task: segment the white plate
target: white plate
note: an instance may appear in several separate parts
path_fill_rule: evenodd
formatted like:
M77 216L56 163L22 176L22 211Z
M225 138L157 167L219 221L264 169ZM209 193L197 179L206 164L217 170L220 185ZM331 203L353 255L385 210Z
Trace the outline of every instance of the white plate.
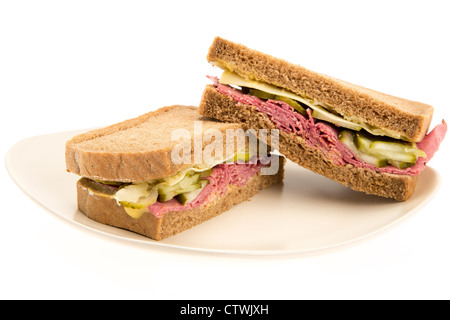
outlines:
M429 200L438 188L440 181L438 173L428 166L421 176L414 196L406 202L398 202L353 191L320 175L314 174L288 161L285 170L285 183L264 190L247 202L239 204L227 212L196 227L159 242L128 231L100 224L85 217L76 207L76 192L75 185L78 177L66 172L64 154L65 142L73 136L84 131L72 131L28 138L14 145L8 152L5 160L7 168L12 178L25 193L51 212L70 222L105 235L141 243L151 246L162 246L201 251L226 253L259 255L315 252L345 245L378 233L409 216Z

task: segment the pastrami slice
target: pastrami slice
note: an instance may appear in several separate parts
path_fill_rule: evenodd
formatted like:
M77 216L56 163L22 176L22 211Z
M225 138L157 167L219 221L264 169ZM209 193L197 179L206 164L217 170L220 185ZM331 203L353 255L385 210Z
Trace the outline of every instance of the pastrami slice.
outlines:
M303 138L309 146L325 154L325 156L337 165L343 165L350 164L356 167L367 168L382 173L387 173L401 175L419 175L437 151L447 132L447 125L445 121L439 124L429 133L425 137L422 141L417 143L417 147L426 153L426 158L419 157L413 166L402 169L389 165L382 167L377 167L360 160L355 155L351 150L338 139L339 130L335 125L314 119L311 110L307 108L307 115L305 116L295 111L293 107L282 101L266 100L247 94L228 85L220 84L216 77L208 77L213 81L215 89L220 93L229 96L237 102L242 104L254 106L257 111L266 114L273 123L281 130L287 133L295 133Z

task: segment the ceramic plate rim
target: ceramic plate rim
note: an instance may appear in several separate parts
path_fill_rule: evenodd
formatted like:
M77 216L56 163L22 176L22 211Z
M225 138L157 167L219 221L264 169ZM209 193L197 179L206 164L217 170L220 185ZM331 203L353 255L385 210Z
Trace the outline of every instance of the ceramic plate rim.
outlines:
M92 225L88 225L79 221L72 219L65 215L55 211L48 207L26 189L15 175L12 160L15 151L22 144L33 139L38 139L51 136L68 135L73 135L88 131L91 129L77 130L65 131L29 137L21 140L14 144L7 150L4 161L5 165L10 177L20 190L46 211L68 223L101 235L142 245L183 250L194 252L213 253L233 255L266 256L293 255L303 255L313 253L323 253L338 248L344 248L350 244L354 244L382 233L413 215L428 203L435 196L441 185L441 178L438 172L429 166L425 169L435 174L436 182L434 189L428 195L424 201L404 214L381 227L361 236L345 241L321 247L309 249L261 250L249 250L217 249L193 247L184 245L166 243L161 241L157 241L138 235L138 238L126 237L111 232L118 229L114 227L103 225L91 220ZM131 232L123 230L124 233L137 235ZM93 225L98 225L103 228L95 228ZM79 214L84 215L78 211Z

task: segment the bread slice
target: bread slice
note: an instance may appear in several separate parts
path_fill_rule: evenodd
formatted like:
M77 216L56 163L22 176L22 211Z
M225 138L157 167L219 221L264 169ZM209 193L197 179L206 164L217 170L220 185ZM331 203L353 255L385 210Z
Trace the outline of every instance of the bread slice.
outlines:
M169 106L105 128L90 131L72 138L66 145L66 167L68 171L81 176L104 181L139 182L170 176L190 166L188 163L174 164L171 158L172 149L181 142L171 140L172 133L177 129L187 130L192 138L191 146L193 150L195 142L200 140L200 145L204 148L206 144L202 136L195 136L194 121L202 121L202 132L206 132L210 129L218 130L223 133L228 129L239 129L239 125L228 123L222 123L209 119L204 119L198 112L198 108L191 106Z
M418 142L422 140L429 129L433 112L433 107L423 103L411 101L365 88L322 74L309 70L303 67L260 52L216 36L206 59L211 63L222 68L236 73L245 78L263 82L283 88L300 95L308 97L325 104L335 111L352 119L357 119L372 126L387 130L401 135L412 141Z
M384 173L378 173L373 170L355 167L351 165L341 166L336 165L322 154L311 148L302 137L294 133L287 133L279 129L279 152L289 159L305 168L329 178L355 190L383 197L390 198L400 201L404 201L408 199L413 195L417 181L417 176L399 175ZM256 130L261 129L278 129L265 113L259 112L253 106L238 103L229 96L219 93L212 85L208 85L205 89L199 108L199 112L203 115L227 122L238 123L246 130L251 128ZM270 144L270 141L265 140L265 136L258 136L264 142Z
M259 191L283 180L285 159L281 156L277 174L271 175L261 175L260 172L251 177L244 186L239 187L231 185L226 193L212 202L189 210L174 212L168 212L164 214L159 218L150 213L146 213L138 219L131 218L125 211L115 200L89 191L88 186L87 179L83 178L77 182L78 209L91 219L100 223L132 231L138 233L155 240L161 240L191 228L228 210L233 206L251 198L252 196L256 195Z

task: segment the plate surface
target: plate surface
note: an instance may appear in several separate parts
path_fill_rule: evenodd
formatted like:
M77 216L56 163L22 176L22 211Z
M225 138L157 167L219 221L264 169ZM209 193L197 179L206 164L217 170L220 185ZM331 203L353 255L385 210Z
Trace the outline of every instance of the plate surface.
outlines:
M249 201L239 204L227 212L198 226L162 241L154 241L132 232L100 224L87 218L76 207L76 181L80 178L65 171L65 142L73 136L88 130L78 131L64 132L28 138L19 142L8 151L5 161L9 173L18 186L29 196L51 212L72 223L108 236L155 246L164 246L192 250L224 253L262 255L296 253L309 253L345 245L371 236L401 221L415 212L431 198L440 184L440 177L434 169L427 167L420 177L414 196L406 202L397 202L353 191L335 182L304 169L288 161L285 168L285 179L283 183L262 191Z

